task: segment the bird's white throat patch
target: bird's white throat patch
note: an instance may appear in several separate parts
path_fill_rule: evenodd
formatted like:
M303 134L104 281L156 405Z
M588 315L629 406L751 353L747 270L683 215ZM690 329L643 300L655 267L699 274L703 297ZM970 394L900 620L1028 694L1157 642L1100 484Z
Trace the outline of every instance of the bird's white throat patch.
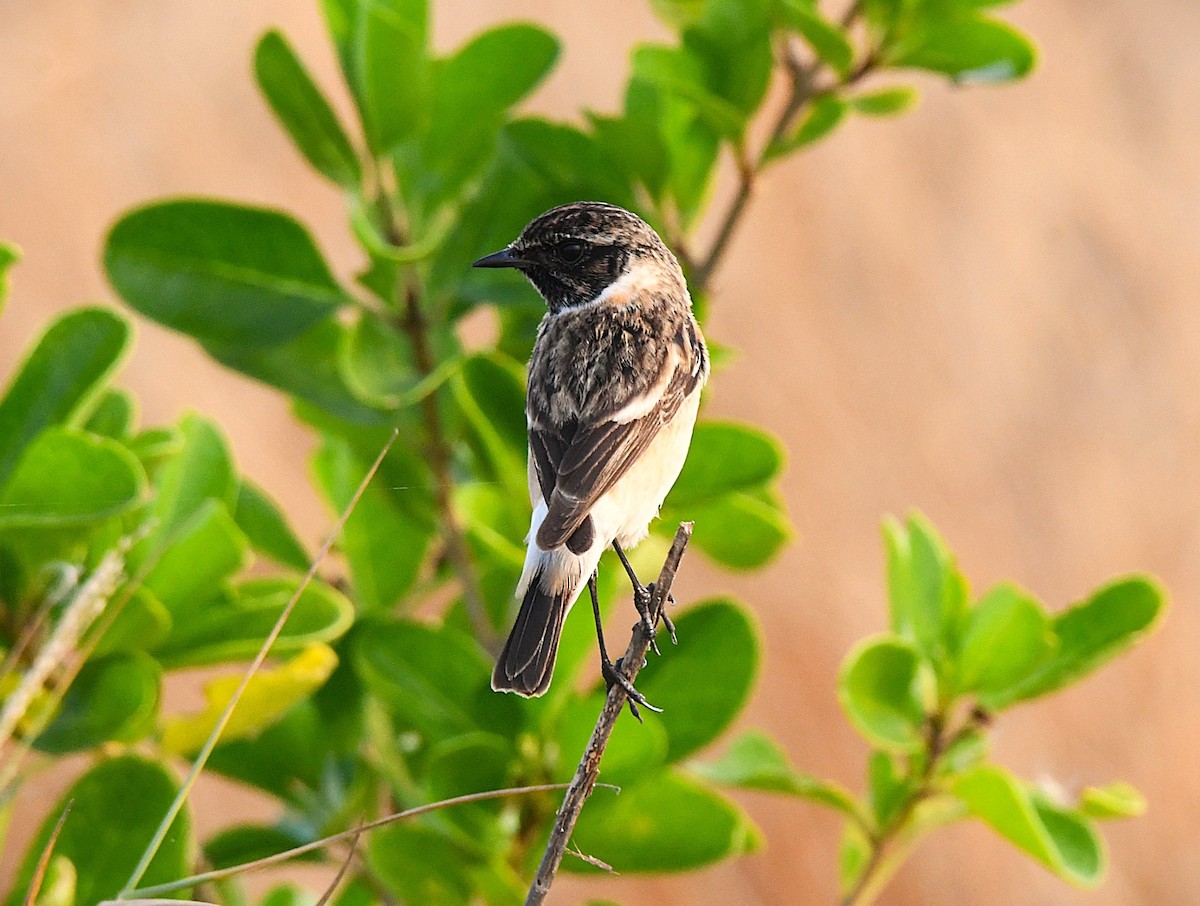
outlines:
M662 266L657 262L643 261L634 264L594 298L585 302L561 308L559 312L576 311L594 306L607 304L620 305L627 304L643 292L649 290L662 290L665 277Z

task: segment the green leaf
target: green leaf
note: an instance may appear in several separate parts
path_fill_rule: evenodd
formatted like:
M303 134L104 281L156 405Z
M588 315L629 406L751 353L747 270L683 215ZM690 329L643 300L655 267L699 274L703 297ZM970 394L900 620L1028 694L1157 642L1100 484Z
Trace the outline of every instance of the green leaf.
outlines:
M326 318L347 301L306 228L281 211L213 201L183 199L152 204L125 215L110 231L103 256L108 275L116 291L137 311L166 326L206 342L247 347L272 346L296 338Z
M886 65L923 69L944 74L959 82L1003 82L1022 78L1032 70L1036 59L1035 47L1020 33L1003 22L972 16L959 19L937 19L921 24L885 52Z
M288 802L303 803L310 792L318 790L329 775L333 753L327 727L311 698L290 709L281 719L251 738L222 741L213 752L208 764L209 769L269 793Z
M18 906L59 816L70 802L71 806L55 846L55 853L70 860L76 871L76 904L93 904L106 899L114 899L129 877L176 794L178 785L168 768L137 756L128 755L99 762L78 779L52 809L29 847L7 904ZM190 814L186 808L177 817L140 883L148 886L175 880L189 874L193 843Z
M660 199L668 165L666 151L655 132L650 132L641 124L627 116L620 117L606 116L588 111L587 116L595 140L614 160L620 172L629 174L631 178L642 183L654 199Z
M528 530L527 502L520 507L514 506L512 496L499 486L489 482L460 483L455 487L454 507L464 524L480 573L481 592L496 625L505 624L509 620L508 606L512 602L517 581L522 572L526 553L523 539Z
M529 24L510 24L493 28L478 35L438 66L435 76L428 131L421 139L421 160L427 170L441 174L453 190L482 163L490 153L506 111L532 91L552 69L559 53L559 42L550 32Z
M914 784L901 774L892 755L887 752L876 750L871 753L868 764L868 774L869 792L875 827L888 827L890 822L899 811L914 791Z
M339 357L349 328L335 320L325 320L293 340L266 348L252 348L233 344L205 343L205 351L220 363L290 395L296 401L303 401L336 418L353 425L377 426L391 424L395 419L394 414L376 408L363 401L349 385L340 366Z
M392 824L371 834L366 849L368 863L381 884L401 902L434 906L456 906L471 902L473 886L468 872L479 860L447 836L427 826L411 822Z
M354 38L356 75L350 80L358 98L370 146L378 154L384 154L418 130L428 112L429 62L426 57L427 35L427 12L425 0L366 0L359 4Z
M441 741L431 748L426 768L426 773L430 790L435 800L448 799L485 790L502 788L505 784L514 754L511 743L503 737L488 732L473 732ZM486 803L488 810L498 810L500 802Z
M719 132L697 115L689 103L676 97L666 96L659 101L658 129L669 155L670 164L668 170L669 191L680 217L680 226L685 231L693 229L710 199L721 145Z
M844 711L861 734L874 745L889 749L912 750L921 745L925 714L918 686L919 655L910 644L894 636L882 635L865 640L854 648L843 663L838 679L838 696Z
M75 906L76 901L75 896L76 875L74 867L70 860L63 856L54 853L49 860L39 893L32 906Z
M145 475L136 458L117 442L88 434L55 428L45 431L27 447L9 478L0 489L0 529L33 528L58 528L84 526L126 511L137 503L145 491Z
M728 493L753 489L766 483L778 475L783 465L783 451L779 441L764 431L748 426L730 422L706 422L697 423L686 462L670 494L671 505L682 509L692 504L701 504Z
M1112 658L1134 645L1152 629L1165 608L1164 592L1153 579L1142 575L1117 580L1103 587L1087 600L1056 616L1052 623L1052 631L1058 642L1056 649L1027 680L1008 690L992 704L996 707L1041 696L1078 681Z
M231 511L236 504L238 481L229 445L219 426L205 417L190 413L180 420L179 426L182 442L180 452L162 467L156 481L158 493L153 506L159 521L155 531L158 538L166 538L209 500L217 501Z
M672 30L680 30L694 26L703 19L708 0L651 0L650 6L655 15Z
M378 901L377 893L363 876L357 876L345 881L332 901L332 906L374 906Z
M703 65L705 84L715 95L731 104L744 116L753 115L764 99L774 66L774 58L771 41L771 13L775 5L774 0L710 0L705 5L705 16L683 32L683 46L687 53Z
M637 687L652 703L665 710L657 719L668 733L667 761L673 763L691 754L713 740L725 730L745 705L758 670L761 642L745 608L728 599L713 599L694 606L680 614L676 621L679 646L668 649L661 658L655 657L638 676Z
M812 801L851 816L858 817L859 809L851 793L838 784L820 779L810 774L796 770L779 744L762 731L749 730L742 733L731 742L724 755L712 762L689 761L688 767L691 772L711 782L743 789L781 793Z
M70 312L54 321L41 336L13 378L0 402L0 484L8 476L25 447L45 428L58 425L77 426L77 420L97 396L124 356L130 342L131 330L127 321L112 311L98 308L84 308Z
M1142 815L1146 809L1146 800L1138 790L1130 784L1122 782L1115 782L1102 787L1084 787L1080 797L1080 808L1083 814L1091 818L1101 820L1136 817Z
M153 729L160 693L160 673L157 662L141 652L126 652L93 659L85 664L68 689L54 718L35 741L36 749L58 755L89 749L111 740L127 743L136 742Z
M672 535L679 521L690 520L695 522L693 544L723 566L733 569L748 570L763 566L775 557L792 536L792 531L776 492L734 492L703 504L698 503L688 506L676 506L669 502L664 507L661 520L654 525L661 534Z
M429 285L432 295L448 295L461 307L453 311L455 315L465 312L465 303L485 299L500 304L520 304L542 315L544 307L526 281L516 275L492 269L470 269L471 261L511 242L532 216L552 206L581 198L600 198L632 208L635 204L627 177L602 145L575 127L537 119L518 119L503 126L494 160L481 182L481 188L459 211L453 242L444 243L432 259Z
M644 81L687 102L696 115L720 135L734 142L740 142L746 123L746 115L736 105L714 93L706 84L704 68L701 62L681 48L645 44L635 48L632 60L633 77Z
M142 584L167 609L176 633L193 623L223 586L224 582L248 563L249 553L246 540L222 503L210 499L201 505L184 524L173 533L167 547L153 559L153 563Z
M411 621L372 622L354 635L353 662L366 687L391 707L398 727L414 729L432 739L486 729L509 737L521 705L512 696L500 696L490 690L491 665L471 637L445 626L434 627Z
M182 617L176 617L176 624L167 640L155 653L164 666L171 668L250 659L255 655L283 609L293 596L301 581L300 576L252 578L241 582ZM343 594L316 579L304 589L271 652L276 657L301 651L314 644L331 643L347 631L354 619L353 605Z
M504 788L508 783L516 754L510 741L493 733L473 732L442 740L431 746L425 772L430 801L438 801L487 790ZM499 800L459 805L445 813L445 819L469 835L480 848L498 852L506 851L511 842L511 830L501 817L508 805Z
M170 614L162 603L143 587L139 587L134 590L98 641L94 655L99 656L120 652L151 650L165 639L169 633L172 621Z
M285 883L273 888L265 894L258 906L311 906L315 901L309 892L292 883Z
M309 163L332 181L353 190L361 178L361 170L357 156L330 105L282 33L273 29L264 34L256 48L254 60L255 74L260 88L275 114Z
M824 18L816 8L815 4L801 0L784 0L780 5L780 10L787 25L801 35L820 59L827 63L843 77L850 72L853 62L853 46L843 29Z
M240 824L222 829L203 844L204 859L214 870L243 864L283 852L309 842L284 827L255 824ZM299 862L320 862L323 857L319 851L303 853L294 859Z
M434 527L399 506L387 491L384 476L379 474L366 489L345 523L342 534L342 548L348 561L356 595L365 609L389 609L413 587L432 541ZM347 442L327 436L312 462L316 480L334 510L340 512L346 508L367 469ZM426 472L406 476L403 485L408 495L428 495Z
M6 242L0 242L0 313L4 309L10 287L9 272L14 264L21 260L21 251L17 246Z
M297 703L307 698L329 678L337 664L337 656L327 645L315 644L309 646L285 663L272 667L261 667L252 676L221 735L226 741L252 736L278 720ZM205 707L197 712L169 717L164 721L161 744L164 751L175 755L192 756L202 748L243 680L243 672L239 670L208 680L204 686Z
M183 434L176 428L171 426L149 428L142 431L125 441L125 445L138 459L147 473L157 481L158 469L165 461L178 454L183 448Z
M397 330L372 313L363 312L344 333L337 351L338 369L346 385L357 398L371 406L389 409L397 409L416 386L420 378L413 360L409 342L399 334Z
M969 613L963 633L958 660L958 685L962 690L979 692L981 705L989 709L996 706L991 697L992 693L998 693L1003 702L1003 691L1023 680L1050 655L1054 639L1047 616L1038 602L1031 596L1012 585L1002 584L989 591Z
M916 642L920 650L930 658L936 670L942 672L948 649L953 648L954 634L962 619L966 604L966 586L952 556L932 525L921 514L913 512L904 526L889 517L882 525L887 555L887 571L892 629L897 635Z
M814 143L830 134L843 120L847 111L847 105L843 100L832 94L820 94L813 99L808 112L791 134L771 143L765 150L763 156L763 164L792 153L801 148Z
M899 86L857 95L847 99L850 106L857 113L873 117L893 116L906 112L914 107L918 100L919 96L915 89L909 86Z
M236 523L256 550L270 557L278 563L302 572L307 571L311 562L309 554L293 532L275 502L261 488L244 478L240 484L233 516Z
M107 388L96 402L83 427L88 432L117 440L126 440L134 429L137 411L137 401L129 391L115 388Z
M1014 777L1000 766L984 764L957 778L951 790L967 807L973 816L980 818L1001 836L1063 878L1081 886L1095 886L1102 876L1104 859L1100 841L1091 822L1080 814L1057 808L1039 796L1033 795Z
M520 367L500 354L478 354L465 359L460 369L448 382L458 410L468 429L467 438L479 460L480 478L503 482L514 496L527 498L527 477L525 464L527 445L524 380Z
M873 848L872 843L865 830L856 822L846 821L843 826L843 831L838 850L838 868L839 890L842 895L846 896L859 885L863 874L870 863Z
M625 712L617 719L618 724L603 755L603 780L621 787L638 783L645 777L660 770L665 764L668 750L668 732L656 721L639 726L631 714ZM603 691L597 691L585 697L572 699L568 708L564 712L552 739L560 755L551 776L555 782L570 782L594 730L597 716L603 708L606 696Z
M649 775L642 784L623 789L619 796L600 790L586 804L572 835L573 842L582 851L609 864L617 873L688 871L759 849L762 834L738 806L711 790L672 771ZM599 870L577 859L562 864L567 871L592 872Z

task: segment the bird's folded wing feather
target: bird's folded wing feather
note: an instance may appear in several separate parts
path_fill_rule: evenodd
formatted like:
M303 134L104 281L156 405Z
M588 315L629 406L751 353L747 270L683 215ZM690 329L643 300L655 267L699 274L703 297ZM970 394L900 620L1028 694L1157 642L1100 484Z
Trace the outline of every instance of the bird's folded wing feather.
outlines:
M649 446L660 429L672 420L689 394L695 390L698 382L698 371L691 367L690 356L667 356L663 376L644 393L623 402L618 410L589 423L582 421L569 426L554 426L543 413L529 412L530 451L542 495L549 509L537 533L538 546L547 550L569 542L568 547L586 549L591 544L590 527L583 540L572 537L584 524L594 503L615 485Z

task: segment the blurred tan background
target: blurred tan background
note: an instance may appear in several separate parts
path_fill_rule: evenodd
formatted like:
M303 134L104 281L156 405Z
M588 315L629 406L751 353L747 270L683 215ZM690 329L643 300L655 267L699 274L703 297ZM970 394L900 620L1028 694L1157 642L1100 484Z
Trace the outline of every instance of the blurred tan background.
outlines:
M888 904L1180 904L1200 902L1200 617L1200 210L1200 7L1188 0L1069 2L1024 4L1006 12L1041 45L1041 66L1028 82L1007 88L955 90L930 82L919 110L898 121L850 123L832 140L769 173L718 279L710 334L743 354L710 390L711 413L763 423L786 439L791 461L784 485L799 539L769 571L744 581L690 567L681 579L684 599L732 587L758 610L766 639L766 666L746 722L770 728L802 768L861 787L865 750L837 710L833 677L848 646L884 625L880 515L919 506L943 530L977 589L1010 576L1058 608L1119 573L1147 569L1164 579L1174 603L1164 628L1146 645L1067 694L1002 718L996 754L1023 774L1074 786L1123 778L1138 785L1151 802L1145 818L1106 826L1112 866L1104 887L1090 895L1071 889L973 824L938 832L899 875L881 901ZM271 24L283 27L327 87L337 71L312 1L0 2L0 235L26 251L0 329L0 376L54 311L112 297L97 262L105 227L128 206L166 194L211 194L286 207L310 225L342 273L358 264L339 195L305 168L256 95L248 63L255 38ZM226 424L243 468L280 497L311 541L328 522L305 477L308 439L273 393L216 368L186 341L145 323L122 380L142 398L148 423L194 406ZM770 842L763 854L679 878L563 884L550 899L563 904L602 894L631 903L832 903L838 821L814 806L765 796L744 797ZM442 0L435 9L437 44L447 49L491 21L527 16L545 23L565 38L564 60L529 108L567 117L577 102L611 110L620 94L628 45L663 33L640 0L600 4ZM35 820L63 782L50 776L29 785L25 818ZM17 827L3 856L4 884L29 830ZM213 791L202 826L218 825L229 800Z

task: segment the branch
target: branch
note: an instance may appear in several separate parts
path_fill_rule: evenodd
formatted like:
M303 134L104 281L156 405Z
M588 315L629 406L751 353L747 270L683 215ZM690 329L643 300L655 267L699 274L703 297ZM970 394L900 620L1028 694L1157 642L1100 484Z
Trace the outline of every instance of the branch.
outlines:
M614 683L609 689L604 707L565 796L541 862L525 901L525 906L537 906L544 902L559 867L577 819L598 778L600 761L627 697L620 685ZM667 600L683 555L692 533L693 523L685 522L680 524L654 588L650 606L651 619L655 624ZM619 668L632 684L640 670L651 644L651 637L640 621L634 627L630 642Z
M379 818L344 831L250 862L210 871L157 885L123 891L114 901L105 901L101 906L122 900L139 899L171 894L198 885L273 866L340 842L356 840L363 834L388 824L459 805L563 789L565 785L560 783L508 788L467 794L415 807Z
M436 390L421 396L421 409L427 437L427 458L434 475L436 505L441 517L445 557L459 579L467 614L476 638L485 649L494 653L498 650L498 639L486 611L463 528L459 522L453 499L452 453L442 421ZM409 338L418 372L422 381L434 374L438 366L430 339L430 322L421 306L420 288L413 278L411 268L401 268L397 291L397 304L404 304L403 312L394 319L394 324ZM404 248L408 243L408 237L379 170L375 178L379 186L378 202L388 243L395 248Z
M783 64L790 77L789 96L772 127L768 139L756 160L750 160L742 151L737 162L738 174L738 187L719 225L714 241L708 252L696 260L692 283L698 292L703 292L723 257L734 232L752 196L757 176L765 166L765 151L789 132L803 108L817 96L855 83L874 69L877 63L874 53L868 53L857 68L830 87L818 88L815 82L816 77L824 66L824 61L818 57L808 64L800 63L786 47L783 54ZM850 27L861 11L859 2L855 2L847 10L840 23L843 29Z
M453 501L454 485L451 469L452 452L447 441L435 391L425 394L420 401L427 434L428 460L434 473L436 503L442 519L445 556L459 579L467 612L476 638L485 649L496 653L498 640L485 608L463 529L459 522ZM433 374L437 365L429 339L429 322L421 308L418 290L411 282L404 291L405 315L401 324L411 341L418 371L423 380Z
M916 776L917 783L895 815L886 824L871 836L871 846L868 860L856 881L839 901L841 906L864 906L874 901L887 881L916 842L916 837L905 842L908 825L918 805L937 794L935 782L936 774L945 753L968 734L987 724L987 715L977 710L969 715L953 735L947 735L945 716L939 712L929 717L926 729L924 766ZM918 830L917 838L924 832Z

